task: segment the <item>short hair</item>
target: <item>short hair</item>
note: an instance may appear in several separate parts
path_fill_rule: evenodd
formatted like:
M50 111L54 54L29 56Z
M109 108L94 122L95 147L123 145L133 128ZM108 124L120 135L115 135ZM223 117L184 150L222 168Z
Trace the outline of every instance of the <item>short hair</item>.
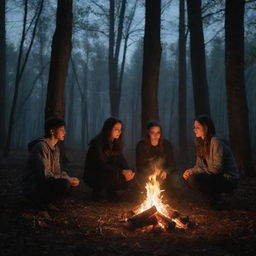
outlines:
M45 137L50 137L50 131L51 129L55 129L61 127L61 126L65 126L65 122L62 118L56 117L52 117L48 118L45 122L44 128L45 130Z

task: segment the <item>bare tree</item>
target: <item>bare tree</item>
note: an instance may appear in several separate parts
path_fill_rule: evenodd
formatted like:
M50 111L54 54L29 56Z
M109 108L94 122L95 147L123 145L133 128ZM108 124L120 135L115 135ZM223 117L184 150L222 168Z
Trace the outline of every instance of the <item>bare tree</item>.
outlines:
M56 25L56 29L53 37L50 67L48 84L47 93L47 97L45 111L45 118L52 116L56 116L64 118L64 92L65 84L68 68L69 59L71 54L72 46L71 37L72 39L72 8L73 0L58 0L57 11Z
M86 53L86 57L85 66L83 70L84 72L84 81L83 86L80 84L78 75L75 63L73 59L74 58L71 58L72 70L74 74L75 81L77 85L81 99L81 133L82 149L85 149L89 139L88 130L88 110L87 99L88 79L88 67L90 50L88 45ZM71 99L74 100L73 96ZM72 112L70 115L73 114Z
M187 123L186 98L187 93L186 82L187 77L186 64L186 43L185 20L185 0L180 0L179 5L179 79L178 77L179 81L178 80L179 86L179 97L178 101L179 121L179 147L180 155L182 155L184 159L185 157L186 159L187 147Z
M115 38L115 0L109 0L110 5L109 10L109 88L110 96L111 110L111 114L114 116L118 116L120 101L120 94L121 88L119 87L118 78L118 68L120 49L122 38L124 19L125 12L126 6L126 0L122 0L117 31L117 35Z
M44 0L41 0L38 4L37 9L33 18L32 19L31 23L27 26L28 4L28 0L24 0L24 7L23 26L21 40L19 48L19 52L18 56L15 81L15 86L13 99L11 107L10 119L9 120L7 139L3 154L3 156L7 156L9 152L12 135L14 126L15 116L20 84L32 47L34 42L35 36L37 29L38 22L43 8ZM31 39L27 50L25 54L24 52L24 45L26 37L27 32L32 25L33 21L34 23L34 27L33 27Z
M158 90L159 74L161 54L160 29L161 7L161 0L157 1L151 0L146 0L146 18L145 23L144 46L143 63L142 86L142 132L144 132L146 128L147 122L152 119L157 120L159 119L158 106Z
M191 63L192 75L193 87L195 110L195 115L204 114L210 114L210 108L208 92L207 78L206 71L205 50L203 28L202 24L201 5L201 0L187 0L188 23L189 27L190 35L190 45Z
M119 94L121 97L121 93L123 78L124 70L125 66L127 49L128 49L128 41L130 36L133 31L131 31L131 26L134 19L136 9L138 2L138 0L136 0L131 10L129 15L128 16L125 29L124 36L124 45L123 54L120 71L119 78L118 82Z
M225 13L225 65L226 77L227 97L230 143L240 170L242 174L247 175L252 173L253 171L251 148L249 129L248 108L245 88L244 69L244 16L245 0L226 0Z

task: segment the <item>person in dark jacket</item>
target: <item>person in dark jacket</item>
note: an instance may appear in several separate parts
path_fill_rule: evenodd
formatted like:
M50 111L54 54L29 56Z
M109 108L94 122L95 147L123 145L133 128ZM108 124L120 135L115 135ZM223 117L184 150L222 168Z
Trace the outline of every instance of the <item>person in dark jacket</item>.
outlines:
M222 192L229 192L233 190L237 187L240 176L236 163L228 143L215 135L215 129L213 121L207 115L202 115L194 120L194 127L196 151L196 155L197 159L194 167L185 171L182 176L186 181L187 185L193 190L200 191L206 195L213 207L220 199Z
M138 142L136 149L136 167L141 185L144 187L148 177L154 173L156 169L161 173L159 175L162 180L168 186L168 181L170 174L174 171L175 167L175 163L174 159L172 146L170 142L162 137L162 129L160 125L157 121L150 121L147 126L146 138Z
M45 123L45 137L37 139L29 143L28 147L30 154L24 171L22 187L23 187L23 192L26 198L39 206L46 206L62 197L72 187L79 185L79 179L75 177L70 177L65 171L61 170L60 159L60 152L57 143L60 141L64 141L65 133L65 123L63 119L55 117L51 117Z
M122 121L112 117L109 117L104 123L103 127L101 131L89 144L89 148L86 156L84 174L84 180L86 184L92 188L92 193L91 198L94 200L98 200L102 198L102 192L104 189L110 199L116 199L117 197L116 191L119 189L122 189L126 187L129 181L133 179L135 174L129 167L126 160L123 155L122 150Z

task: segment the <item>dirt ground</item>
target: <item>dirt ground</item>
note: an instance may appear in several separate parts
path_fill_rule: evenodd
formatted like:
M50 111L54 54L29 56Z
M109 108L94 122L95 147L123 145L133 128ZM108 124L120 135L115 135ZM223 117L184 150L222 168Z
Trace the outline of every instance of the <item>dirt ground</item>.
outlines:
M21 193L20 185L22 170L26 158L26 154L15 154L6 159L2 159L0 163L0 203L1 207L0 218L0 256L11 255L54 255L58 256L85 255L120 255L124 256L133 255L213 255L256 255L256 178L242 178L239 188L231 195L224 196L224 210L212 210L200 204L188 202L185 198L180 198L169 196L167 199L170 205L181 213L190 217L191 226L186 230L176 229L170 232L165 232L158 229L136 230L127 229L126 214L140 203L143 195L138 195L133 188L120 194L122 200L117 203L106 201L94 202L89 199L90 189L82 183L68 198L56 204L58 209L48 211L48 214L27 208ZM83 161L76 159L72 163L71 174L81 177L83 169Z

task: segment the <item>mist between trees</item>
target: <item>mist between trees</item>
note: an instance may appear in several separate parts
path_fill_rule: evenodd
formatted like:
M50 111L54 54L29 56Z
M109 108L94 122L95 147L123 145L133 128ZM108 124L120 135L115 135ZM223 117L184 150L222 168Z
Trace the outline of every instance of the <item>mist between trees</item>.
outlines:
M241 64L242 74L238 79L245 90L247 103L245 109L248 115L249 136L244 143L252 146L249 152L256 152L256 64L255 23L256 1L245 1L237 0L232 2L245 8L244 11L236 14L230 0L226 1L216 0L212 1L200 0L190 2L173 0L158 0L161 5L161 56L159 80L155 86L156 91L149 89L142 98L142 86L145 86L145 74L151 79L149 71L143 74L144 57L147 19L155 24L160 23L154 14L154 4L150 1L134 0L130 1L120 0L99 0L78 1L64 0L73 4L72 49L68 64L67 74L64 78L65 84L65 101L62 105L67 125L67 131L65 144L68 149L77 150L86 150L88 143L100 130L105 119L112 115L119 117L124 123L125 151L129 158L133 159L136 144L142 136L142 128L148 118L159 119L163 127L164 136L172 142L177 158L193 158L193 120L196 114L204 112L210 113L215 123L218 134L230 141L233 148L240 145L235 146L231 136L237 137L230 127L234 114L231 105L240 105L237 99L227 105L227 96L230 100L230 89L237 81L228 79L228 67L232 67L232 59L234 48L228 39L236 29L231 19L236 15L241 18L244 40L238 35L234 36L244 51L240 55L245 61ZM1 147L4 148L11 122L12 129L9 150L26 150L26 145L30 140L43 135L43 125L45 118L46 100L52 49L51 47L56 24L56 13L61 1L33 0L24 1L12 0L1 0L1 29L1 56L0 60L1 76L1 106L0 110L1 118ZM151 104L157 114L152 116L142 104L143 98L154 93L159 102ZM247 127L237 112L238 121L232 122ZM13 103L16 90L16 104L12 116ZM149 36L153 36L155 28L150 27ZM147 54L150 55L154 46L151 45ZM64 21L67 17L62 13L60 18ZM225 67L225 59L230 65ZM143 113L148 117L143 119ZM152 37L151 43L156 39ZM234 77L238 74L233 72Z

